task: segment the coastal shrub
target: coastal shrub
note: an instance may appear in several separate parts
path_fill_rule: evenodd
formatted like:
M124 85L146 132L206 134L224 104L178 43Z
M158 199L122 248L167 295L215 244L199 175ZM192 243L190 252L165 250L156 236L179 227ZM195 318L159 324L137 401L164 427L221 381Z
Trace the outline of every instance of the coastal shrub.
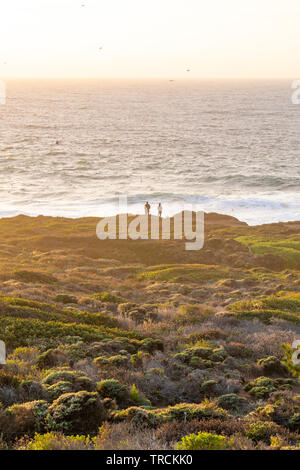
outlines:
M252 356L253 352L243 344L238 342L229 342L225 347L226 350L228 354L229 355L233 357L242 358L248 358Z
M52 299L56 302L58 302L64 304L76 304L77 302L77 298L74 296L73 296L66 294L58 294Z
M257 443L260 441L263 441L269 444L271 435L275 435L276 433L276 426L274 423L265 421L256 421L251 423L247 426L247 430L245 432L246 437L247 437Z
M156 321L158 317L157 308L157 307L151 304L146 304L144 305L139 307L135 306L134 308L128 310L123 314L125 315L136 323L140 324L146 321ZM123 305L127 305L125 304L120 304Z
M221 396L217 398L217 403L220 407L225 409L228 410L239 411L245 406L247 402L245 398L233 393L229 394L226 394Z
M121 350L125 351L130 354L136 353L140 345L140 341L134 339L130 339L125 337L116 337L112 339L107 339L104 341L92 344L89 349L92 353L94 357L100 354L106 354L109 356L119 354Z
M40 434L36 433L33 439L32 439L26 444L25 449L31 451L46 451L69 450L89 450L93 448L91 440L89 436L80 435L74 436L65 436L61 433L57 433L51 432L52 433Z
M94 364L97 366L106 366L123 367L125 368L129 366L129 359L127 355L123 355L119 354L114 356L109 357L105 356L100 356L94 359Z
M258 361L258 365L262 368L264 373L269 375L280 374L278 375L284 374L288 372L287 368L277 357L273 356L268 356L270 357L263 358Z
M217 266L201 265L187 265L158 266L154 266L141 273L137 274L136 278L140 280L176 282L184 283L185 282L199 282L208 283L217 281L226 278L231 277L236 273L232 270L230 271L226 268Z
M133 366L137 368L142 366L143 364L143 360L148 359L149 359L150 355L149 353L141 351L139 351L135 354L131 355L130 360Z
M67 362L67 358L65 354L57 348L56 349L52 348L48 349L37 356L35 362L36 366L41 370L54 367L64 363Z
M12 348L22 346L27 346L30 344L42 344L44 349L48 349L59 346L61 342L72 337L78 337L87 342L100 341L105 337L103 331L99 328L85 325L69 324L58 322L45 322L35 319L5 318L0 318L0 337L5 338L6 346Z
M109 359L109 357L105 356L98 356L100 357L96 357L93 362L97 367L101 367L111 365Z
M196 343L202 340L226 340L226 339L228 335L220 330L218 329L209 329L204 331L196 332L192 333L185 337L186 344L187 343Z
M49 312L53 311L55 312L59 312L59 310L54 306L48 303L35 301L36 300L32 300L21 298L12 297L6 296L2 296L1 299L6 305L31 308L36 310L40 310L45 312Z
M35 362L38 368L43 369L53 367L63 363L67 362L67 358L65 353L58 349L54 349L52 348L45 351L37 356Z
M149 317L146 310L140 307L129 311L127 314L127 317L134 321L137 324L141 324L149 319Z
M227 352L223 346L218 348L213 349L213 352L211 356L210 355L210 360L214 362L223 362L227 356Z
M99 292L101 293L94 294L93 297L94 298L104 303L115 303L117 304L124 303L124 300L120 297L114 295L108 292Z
M212 379L211 380L207 380L203 382L202 383L200 389L202 393L206 396L209 395L213 395L216 388L216 386L218 382Z
M293 414L290 418L288 423L289 427L293 430L300 431L300 412Z
M69 393L62 395L50 405L46 419L46 423L51 431L60 431L69 434L80 433L87 434L96 432L99 427L106 416L105 410L99 398L98 394L94 392L81 391L76 393Z
M265 406L261 406L256 409L250 414L260 419L266 419L271 420L275 423L289 428L297 430L297 426L293 428L291 425L291 418L296 415L300 412L300 395L293 395L290 391L286 390L284 391L279 391L272 394L268 402Z
M300 320L299 316L296 312L292 311L277 309L265 308L263 302L259 300L255 300L253 301L242 301L233 303L228 307L230 312L235 315L239 318L244 319L257 319L266 324L269 324L272 318L276 318L290 322L296 325L300 325Z
M223 450L229 447L229 443L226 437L212 434L204 432L200 432L197 434L191 434L183 437L180 442L175 445L175 450L193 451L194 450Z
M52 275L34 271L20 270L18 270L13 272L12 277L17 280L21 281L25 283L39 283L52 284L57 282L57 279Z
M14 350L11 356L12 359L15 359L25 361L30 363L34 363L40 351L36 348L30 347L19 347Z
M77 391L84 390L89 391L93 391L95 387L91 379L85 376L83 376L81 372L65 369L60 369L52 371L49 371L43 380L43 384L48 386L52 386L60 382L67 382L72 384L72 391L76 392Z
M168 445L178 441L184 436L189 434L203 432L212 434L223 435L229 437L243 434L245 430L245 423L229 416L224 418L198 419L183 422L181 421L169 421L162 424L157 428L156 433L157 438L167 442Z
M117 403L121 405L129 401L129 392L126 386L121 383L118 380L112 379L101 380L97 385L97 391L99 395L103 398L110 398L116 400Z
M201 323L206 317L210 315L210 311L206 309L202 309L197 305L184 305L180 306L179 312L173 316L173 320L177 325L194 324Z
M113 422L120 422L124 421L129 422L137 426L141 426L156 427L160 423L160 419L155 413L150 410L145 409L141 407L131 407L124 410L115 412L113 415Z
M266 377L260 377L244 386L244 390L248 392L257 398L264 398L269 396L273 392L277 390L285 390L291 388L293 381L292 379L281 379L281 378L273 380L273 379Z
M155 414L163 421L173 421L171 420L188 421L193 419L212 418L219 418L227 416L227 411L217 406L217 404L213 401L208 400L204 400L201 404L190 404L182 403L162 409L155 410Z
M48 399L48 394L46 390L40 382L28 379L24 379L21 383L18 389L18 392L19 400L23 402L26 402L38 400L44 400Z
M124 316L127 316L125 315L136 307L136 304L131 302L127 302L125 303L120 303L118 306L118 313L119 313Z
M147 338L143 340L142 339L139 350L144 351L150 353L152 353L156 351L162 351L164 350L164 346L163 341L159 339Z
M0 388L5 386L8 387L16 388L20 385L21 381L21 378L15 375L10 372L6 372L5 370L0 370Z
M21 404L15 404L8 408L5 412L9 419L9 425L11 430L15 435L20 434L37 432L42 431L45 427L45 421L49 405L46 401L40 400L38 401L29 402Z
M117 367L124 367L124 368L128 367L129 363L129 359L127 355L126 355L118 354L120 355L112 356L109 359L109 364L110 364Z
M223 362L227 354L226 350L222 347L218 348L214 348L202 342L197 342L194 346L185 349L181 352L174 355L174 358L183 362L194 368L200 368L198 369L208 368L212 368L214 365L214 363Z
M130 400L134 405L139 406L151 406L151 402L143 396L140 393L136 387L135 384L133 384L130 393Z
M73 392L78 390L74 390L74 387L72 383L67 381L58 381L58 382L52 385L47 387L47 393L50 399L53 401L60 397L60 396L64 394Z

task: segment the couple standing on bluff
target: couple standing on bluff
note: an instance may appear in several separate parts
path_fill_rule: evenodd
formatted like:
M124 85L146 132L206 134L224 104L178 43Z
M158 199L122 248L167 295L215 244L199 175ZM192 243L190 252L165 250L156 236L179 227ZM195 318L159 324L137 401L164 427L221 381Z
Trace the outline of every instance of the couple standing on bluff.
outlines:
M145 213L146 215L150 215L150 211L151 207L148 201L147 201L145 205ZM162 217L162 206L160 202L158 205L158 216L161 217Z

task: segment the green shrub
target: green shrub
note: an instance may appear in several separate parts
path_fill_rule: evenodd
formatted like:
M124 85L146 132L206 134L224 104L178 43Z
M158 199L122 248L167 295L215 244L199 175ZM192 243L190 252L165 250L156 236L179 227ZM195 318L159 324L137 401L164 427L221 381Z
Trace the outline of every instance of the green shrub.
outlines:
M64 304L77 304L77 298L74 296L73 296L66 294L57 294L54 298L53 300L56 302L58 302Z
M142 366L143 362L143 360L149 358L150 356L150 354L146 352L140 351L138 351L138 353L131 355L130 360L133 366L137 368Z
M245 406L247 402L245 398L241 397L236 394L232 393L230 394L226 394L221 396L217 398L217 404L222 408L229 410L239 411Z
M147 338L141 341L140 350L143 351L147 352L152 353L155 351L163 351L164 348L163 341L159 339Z
M166 408L155 410L155 414L164 421L171 421L175 420L182 421L189 421L194 419L211 418L223 418L227 416L227 411L217 406L216 402L205 400L199 404L191 404L181 403L174 406L170 406Z
M132 310L127 313L127 316L137 324L141 324L149 319L147 313L145 309L139 307Z
M96 357L93 362L98 367L108 366L111 365L110 362L109 357L105 356L98 356L100 357Z
M129 358L126 356L119 354L120 355L112 356L109 359L109 363L117 367L124 367L124 368L128 367L129 363Z
M252 423L251 423L245 433L247 437L257 443L260 441L265 441L263 442L269 443L270 437L272 434L276 435L276 425L273 423L261 421L257 421Z
M95 387L91 379L87 377L81 375L81 372L77 372L72 370L60 369L61 370L56 370L48 372L43 381L44 385L52 386L59 382L68 382L72 384L72 391L76 392L77 391L84 390L89 391L93 391Z
M216 384L217 386L217 381L213 380L207 380L203 382L202 381L201 388L201 392L205 394L211 394L215 389Z
M94 359L94 364L97 366L107 366L122 367L126 368L129 364L129 359L127 355L120 355L122 354L114 356L109 357L105 356L100 356Z
M127 303L122 303L118 305L118 311L121 315L126 316L127 313L135 308L136 304L131 302L125 302Z
M289 420L289 427L293 430L295 430L299 432L300 428L300 412L293 414Z
M92 443L89 436L65 436L62 434L56 433L50 432L52 433L40 434L36 433L34 437L26 446L26 450L33 451L44 451L67 450L89 450L93 448Z
M27 346L31 344L42 344L44 349L48 349L59 346L62 341L66 341L70 338L75 337L81 339L86 342L101 341L105 336L105 335L102 329L88 325L80 325L73 323L66 324L61 322L53 321L44 322L36 319L27 319L2 317L0 320L0 338L4 339L7 346L12 348L22 346Z
M130 393L130 399L133 404L137 406L151 406L151 404L149 400L142 396L140 394L135 385L136 384L133 384Z
M41 432L45 427L45 421L48 409L48 403L43 400L28 402L26 403L13 405L6 410L6 414L10 417L10 427L16 435L20 435L26 433Z
M37 356L35 362L38 368L43 369L56 366L60 363L66 362L67 359L65 354L61 351L59 349L55 349L51 348Z
M28 347L19 347L14 350L12 354L12 359L16 359L25 361L30 362L34 362L40 351L36 348Z
M124 410L115 412L113 415L113 420L116 422L120 422L125 421L130 422L136 426L141 426L156 427L160 422L160 420L153 411L148 410L140 407L131 407Z
M0 370L0 388L5 386L8 387L16 388L20 385L21 381L21 378L12 374L11 372L7 372L4 370Z
M112 379L106 379L98 383L97 388L98 394L103 398L110 398L116 400L118 404L122 404L128 401L129 397L129 393L127 387L119 382L118 380Z
M200 369L207 368L212 368L216 363L223 362L226 356L226 352L223 347L214 349L208 345L203 344L203 342L199 342L200 344L196 343L194 346L185 349L181 352L174 355L174 358L183 362L191 367Z
M80 391L76 393L68 393L60 396L49 408L46 420L49 429L53 431L60 431L68 434L79 433L87 434L96 432L106 416L106 413L97 393L93 392Z
M22 270L18 270L13 273L13 278L23 282L26 283L39 283L52 284L57 282L57 279L53 276L51 274L47 274L39 272Z
M124 300L123 299L119 297L114 295L107 292L103 292L95 294L93 296L95 299L100 301L104 303L115 303L119 304L124 302Z
M269 375L278 374L283 374L288 372L287 368L277 357L273 356L268 356L270 357L263 358L258 361L258 366L260 366L265 374L271 374Z
M229 447L228 441L225 436L216 435L204 432L200 432L197 434L191 434L183 437L180 442L175 445L175 450L183 450L187 451L198 450L223 450Z
M203 322L212 312L206 309L205 310L201 310L199 306L195 305L182 305L180 308L179 312L174 315L173 320L176 324L181 325L191 324L195 324Z
M72 383L67 381L60 381L46 388L48 396L51 398L52 402L53 401L60 397L62 395L68 393L74 392L74 388Z
M273 379L266 377L260 377L244 386L244 390L248 392L252 395L259 399L260 398L264 398L269 396L273 392L280 390L285 390L290 388L293 383L293 379Z

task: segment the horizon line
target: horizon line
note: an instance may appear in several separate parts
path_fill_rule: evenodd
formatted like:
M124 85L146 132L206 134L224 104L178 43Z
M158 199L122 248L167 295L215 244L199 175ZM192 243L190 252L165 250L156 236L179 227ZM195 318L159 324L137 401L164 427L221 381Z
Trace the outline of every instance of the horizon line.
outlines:
M89 76L3 76L2 77L0 73L0 79L13 80L108 80L134 80L138 81L147 80L164 80L171 81L175 80L188 81L197 80L201 81L214 80L272 80L295 80L295 76L269 77L268 76L262 77L259 76L255 77L249 77L245 76L239 77L235 76L229 77L216 77L212 76L202 77L191 76L187 77L180 76L168 77L163 76L161 77L135 77L129 76L117 77L113 76L111 77Z

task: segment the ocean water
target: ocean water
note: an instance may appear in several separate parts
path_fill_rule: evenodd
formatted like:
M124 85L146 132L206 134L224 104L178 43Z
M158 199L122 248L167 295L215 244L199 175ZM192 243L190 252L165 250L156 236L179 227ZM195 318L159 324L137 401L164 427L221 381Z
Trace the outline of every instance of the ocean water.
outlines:
M0 217L8 217L20 214L76 217L110 215L118 211L117 196L128 196L129 212L143 212L143 205L147 199L155 212L158 201L162 203L165 215L170 215L181 209L183 202L192 203L195 210L213 211L232 215L253 225L270 222L300 220L300 107L291 103L291 81L239 81L201 80L101 81L44 81L7 81L7 105L0 105Z

